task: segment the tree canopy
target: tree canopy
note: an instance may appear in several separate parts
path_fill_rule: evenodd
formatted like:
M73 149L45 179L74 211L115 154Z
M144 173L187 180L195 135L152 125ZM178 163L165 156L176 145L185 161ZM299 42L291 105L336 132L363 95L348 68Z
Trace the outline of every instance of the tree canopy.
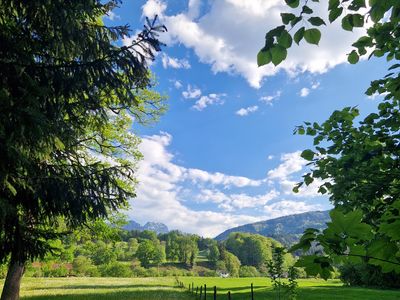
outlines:
M142 32L129 46L120 46L118 41L131 33L128 25L109 27L103 24L102 17L118 5L118 0L107 2L93 0L69 1L28 1L6 0L0 2L0 158L0 261L11 260L11 265L22 267L25 261L42 256L52 248L47 240L57 237L57 224L62 220L70 228L74 228L94 219L107 217L108 213L127 206L127 198L135 196L135 164L141 156L137 149L139 138L130 132L132 122L143 123L156 118L164 109L163 98L158 94L149 90L152 85L152 78L147 68L147 63L161 47L156 35L166 28L148 20ZM3 291L4 299L15 299L6 292L6 286Z
M293 188L296 192L302 184L310 185L316 177L324 182L319 189L320 193L329 195L335 208L331 213L332 220L322 233L314 229L307 229L299 244L292 249L308 250L315 241L324 247L324 255L317 254L304 257L298 264L305 267L310 274L318 274L327 279L334 264L346 262L365 262L378 266L384 272L400 272L399 245L400 239L399 230L400 226L399 172L400 120L399 116L400 100L400 79L398 70L400 64L395 61L400 60L400 5L399 1L329 0L328 4L329 22L341 21L343 30L351 31L356 27L367 27L366 34L352 44L354 48L348 55L348 62L355 65L362 56L383 58L392 63L385 78L374 80L366 91L367 95L380 95L383 99L379 105L377 112L371 113L361 120L357 119L360 111L355 107L349 107L336 111L322 124L307 122L296 128L295 133L314 136L314 148L302 151L302 157L310 162L311 172L305 175L302 182ZM282 12L282 25L266 33L265 45L258 55L258 65L271 63L277 65L285 59L293 40L298 44L304 39L308 43L318 45L321 38L320 26L328 26L326 20L314 15L314 5L320 5L318 0L306 1L292 0L284 0L292 10L300 7L299 14Z

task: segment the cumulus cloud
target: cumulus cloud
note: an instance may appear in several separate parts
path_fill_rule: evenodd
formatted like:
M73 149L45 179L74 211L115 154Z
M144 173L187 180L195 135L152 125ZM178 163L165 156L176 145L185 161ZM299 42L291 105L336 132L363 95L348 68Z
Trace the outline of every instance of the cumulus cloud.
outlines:
M289 153L282 155L280 165L268 172L267 178L259 179L253 179L243 176L234 176L218 172L212 173L201 169L184 167L174 162L174 155L168 149L172 142L172 136L164 131L159 134L144 137L139 147L145 158L140 161L137 176L139 181L136 193L137 197L131 200L132 208L128 213L129 217L139 222L156 221L163 222L170 228L212 237L229 228L278 216L319 209L316 205L309 204L300 197L313 197L314 190L302 195L293 195L289 187L294 182L291 176L302 169L304 162L299 158L300 152ZM267 181L272 181L278 184L270 186ZM281 196L295 198L280 200ZM193 208L194 200L199 204ZM258 192L250 191L255 188Z
M193 87L190 85L188 85L187 88L187 90L182 92L182 96L186 99L194 99L200 97L202 93L200 89Z
M310 91L310 89L305 87L301 89L299 94L300 94L301 97L307 97L309 95Z
M260 101L264 102L264 103L272 106L273 105L273 101L279 99L282 93L281 91L278 91L272 95L267 95L260 97Z
M257 111L258 110L258 106L249 106L251 107L243 108L242 108L237 111L236 112L237 115L241 116L245 116L249 115L249 114Z
M174 83L174 87L177 89L179 89L183 87L183 85L181 81L177 80L176 80L172 83Z
M143 15L152 17L156 14L162 15L162 20L169 30L168 34L162 36L168 44L178 43L193 50L200 61L211 66L211 70L215 73L222 72L233 74L239 74L245 78L253 88L260 88L264 77L274 75L282 69L292 76L304 72L323 73L337 65L347 61L347 55L351 50L351 44L364 33L366 29L354 29L354 32L347 32L341 29L340 22L336 22L320 28L322 32L322 38L318 47L304 43L299 46L295 45L290 49L287 60L276 68L270 65L258 68L256 64L256 54L263 45L265 32L268 28L273 28L281 23L280 12L287 11L287 7L282 0L254 0L250 1L232 0L213 1L205 14L200 15L200 1L192 0L188 2L188 10L169 15L165 13L167 7L166 2L159 0L148 0L143 7ZM310 4L317 15L327 19L327 3Z
M225 97L227 95L223 93L218 94L213 93L206 95L202 96L198 99L193 107L196 110L201 111L207 107L207 106L214 105L222 105L224 102L223 97Z
M261 207L270 201L277 198L281 194L274 189L273 189L264 194L256 195L249 195L244 193L234 194L236 193L228 194L218 190L203 189L199 195L197 195L197 200L201 202L210 202L218 204L218 207L225 211L229 212L234 210L248 208L254 208Z
M264 211L267 215L269 219L292 214L301 213L314 210L320 210L321 206L317 204L308 204L302 201L301 201L282 200L282 201L274 203L273 204L264 206Z
M211 173L197 169L188 169L173 163L174 155L166 149L172 141L172 136L167 133L161 133L158 135L143 137L140 149L145 158L140 162L137 177L139 181L137 192L137 197L131 200L133 209L129 211L128 215L132 218L143 223L150 220L155 220L163 222L173 229L178 229L187 232L191 232L211 237L216 235L226 229L246 223L260 220L260 217L258 217L236 213L217 212L208 210L204 210L196 211L184 205L185 201L182 197L182 184L188 180L195 183L204 183L223 187L236 186L240 187L251 186L259 186L262 182L244 177L227 175L222 173Z
M185 69L189 69L191 66L188 60L186 59L180 59L171 57L166 54L163 54L162 59L162 64L165 69L169 68L169 67L177 69L181 69L181 68Z
M303 184L298 193L294 193L293 190L294 186L301 180L299 173L305 173L306 169L305 168L308 162L300 156L302 151L297 151L290 153L286 153L281 156L281 163L275 168L267 172L268 181L277 183L280 187L281 192L286 195L290 195L299 198L311 198L321 196L318 192L319 187L323 184L323 180L315 179L314 182L307 186Z

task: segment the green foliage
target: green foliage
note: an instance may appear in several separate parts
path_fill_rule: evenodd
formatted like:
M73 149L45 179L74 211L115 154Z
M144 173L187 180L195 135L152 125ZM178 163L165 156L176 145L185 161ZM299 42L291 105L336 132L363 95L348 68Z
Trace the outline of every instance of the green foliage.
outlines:
M251 266L241 266L239 272L239 276L242 277L259 277L260 275L260 273L255 267Z
M284 277L284 257L286 252L284 248L276 247L278 248L274 248L273 253L272 259L267 262L268 272L278 299L280 299L283 297L294 300L297 298L297 293L296 289L298 284L296 280L298 277L298 273L295 267L291 266L287 272L288 283L281 281Z
M210 261L215 264L219 259L220 255L220 253L217 245L212 245L208 250L208 256L207 256L209 260Z
M360 268L366 264L372 269L376 267L379 272L400 274L399 243L400 206L399 169L400 154L399 150L400 110L400 79L398 71L399 64L394 63L389 69L390 73L383 78L373 81L366 92L367 96L380 95L385 98L378 106L377 112L371 113L361 120L356 119L359 115L358 108L348 107L334 112L327 121L320 124L307 122L296 128L296 132L314 137L314 149L303 150L302 157L310 162L311 172L303 176L303 181L293 188L296 193L303 184L309 185L316 179L324 181L318 190L323 194L328 193L335 208L331 213L332 220L322 233L311 229L306 231L298 245L291 250L302 249L307 251L315 242L323 248L323 254L319 253L303 257L297 264L305 268L308 273L328 278L333 270L334 264L359 264ZM400 60L400 1L368 1L368 11L365 0L330 0L328 5L329 19L331 23L340 18L343 30L351 31L357 27L364 27L366 20L370 21L365 34L352 44L354 48L348 55L348 61L353 65L369 52L369 57L386 57L387 61ZM304 17L313 13L313 9L307 6L310 1L305 1L298 16L287 13L281 15L284 25L278 27L279 33L291 31L302 20L314 26L324 25L325 21L316 16ZM293 39L298 43L304 38L308 43L317 44L320 38L320 32L315 28L306 29L302 26L294 35ZM262 51L276 46L278 33L276 28L266 33L266 45ZM288 6L293 8L301 4L287 1Z
M231 277L238 277L239 275L240 268L241 264L240 260L233 254L227 251L225 251L224 255L224 259L223 261L225 265L227 271Z
M155 240L150 240L146 239L139 243L139 245L136 253L136 257L140 260L142 266L146 268L150 266L150 264L154 264L158 265L164 261L165 261L165 251L164 246L160 244L160 243L157 239Z
M254 267L260 268L263 266L266 260L270 260L272 256L273 249L282 245L272 239L259 235L255 234L239 233L231 233L225 243L227 250L237 256L242 264L245 265L256 266Z
M121 278L128 277L132 277L133 273L129 266L120 262L112 262L112 263L100 266L99 269L100 272L103 277L123 277Z
M88 257L82 256L78 256L73 260L72 265L74 274L78 276L93 276L95 272L96 268L92 263L92 262Z
M383 273L380 268L380 267L364 263L356 264L349 263L340 267L340 278L346 285L355 286L364 286L382 288L400 288L400 278L395 272Z
M399 59L399 41L400 33L398 29L398 23L400 19L400 4L396 1L369 1L369 9L366 13L361 10L366 8L366 1L362 0L330 0L328 7L328 19L331 24L342 16L341 21L341 26L344 30L351 31L356 27L364 27L366 21L370 20L373 26L368 26L367 34L358 41L353 44L356 49L349 54L349 62L353 64L358 62L360 57L370 52L370 56L380 57L386 54L389 61L394 58ZM285 0L286 4L297 13L286 12L281 13L281 17L283 25L271 30L266 34L265 41L265 45L258 54L257 58L257 62L259 66L265 65L271 62L275 65L279 64L286 58L287 50L291 45L291 43L279 43L279 38L284 35L286 41L293 39L298 45L303 38L308 43L318 45L321 38L321 32L317 27L328 24L319 16L313 15L320 4L318 0L312 2L305 0L301 1L297 0ZM290 38L286 36L291 32L295 34ZM277 59L273 60L272 51ZM389 16L384 18L385 12ZM301 9L296 8L301 5Z

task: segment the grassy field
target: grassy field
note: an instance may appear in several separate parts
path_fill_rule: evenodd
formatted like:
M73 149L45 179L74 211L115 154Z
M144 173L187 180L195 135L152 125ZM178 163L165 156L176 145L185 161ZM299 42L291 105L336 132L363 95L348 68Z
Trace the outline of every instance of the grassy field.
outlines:
M332 280L326 281L318 279L298 279L299 286L297 299L302 300L324 300L328 299L341 300L389 300L400 299L400 291L357 288L344 287L339 280ZM217 299L227 299L227 292L231 290L232 300L250 300L250 286L253 282L255 300L278 299L276 294L272 289L270 280L266 278L229 278L183 277L179 279L187 286L194 283L194 287L206 284L209 295L206 299L212 299L211 294L213 286L217 286Z
M27 300L40 300L44 299L55 300L104 300L108 299L115 300L164 300L195 299L194 295L188 294L187 289L178 289L174 287L175 279L171 277L164 278L24 278L21 290L21 298ZM308 279L306 280L299 280L298 299L303 300L347 299L378 300L400 299L400 291L382 290L343 287L338 280L325 281L321 280ZM250 284L253 283L255 300L278 299L272 289L269 279L263 278L230 278L183 277L179 279L187 286L193 282L195 286L207 284L208 295L207 299L213 299L210 293L214 285L217 286L218 295L217 299L227 299L226 293L231 290L232 300L250 300ZM0 288L4 282L0 281Z

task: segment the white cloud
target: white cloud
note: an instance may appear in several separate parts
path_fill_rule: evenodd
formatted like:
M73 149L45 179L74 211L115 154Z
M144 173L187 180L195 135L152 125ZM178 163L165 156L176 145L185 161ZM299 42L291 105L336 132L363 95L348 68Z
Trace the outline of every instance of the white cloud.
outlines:
M242 108L237 111L236 112L237 115L241 116L245 116L249 115L249 114L257 111L258 110L258 106L249 106L251 107L243 108Z
M297 172L301 171L303 168L308 162L300 156L301 152L302 151L295 151L297 152L282 154L281 159L282 163L276 168L269 171L268 174L268 178L271 179L285 179L290 175Z
M207 106L214 105L221 105L225 102L223 101L225 100L221 99L227 95L223 93L218 94L212 93L211 94L202 96L198 99L193 107L196 110L201 111L207 107Z
M162 57L162 64L165 69L169 67L177 69L181 69L181 68L185 69L189 69L191 66L188 60L186 59L180 59L171 57L164 53Z
M277 198L281 194L274 189L264 194L258 195L249 195L244 193L234 194L226 194L218 190L203 189L201 193L197 195L197 200L204 202L212 202L217 204L222 209L226 211L232 211L232 209L236 209L253 208L261 207L270 201Z
M268 155L267 159L268 157L268 160L270 160L274 159L274 155Z
M142 7L142 15L145 16L149 17L150 19L155 17L155 15L162 16L167 7L167 6L163 1L159 0L147 0L147 1Z
M303 162L299 161L299 152L285 154L281 156L282 164L269 172L268 179L278 182L279 189L267 186L267 179L256 180L241 176L234 176L217 172L213 173L194 168L187 168L174 163L174 156L168 149L172 142L171 134L161 132L157 135L144 137L139 147L145 158L139 164L139 168L136 175L139 181L136 193L137 197L131 200L132 208L128 213L129 217L139 222L156 221L165 223L170 229L178 229L185 232L196 233L205 236L212 237L229 228L278 216L319 209L317 206L308 204L303 200L288 200L278 201L281 195L293 196L289 190L285 190L284 183L293 180L289 177L302 168ZM265 188L266 192L251 195L245 191L252 188ZM242 209L246 210L263 211L262 215L243 214ZM192 201L197 201L199 205L207 205L202 208L191 208Z
M187 88L187 90L182 92L182 96L186 99L192 99L200 97L202 93L200 89L193 87L190 85L188 85Z
M314 82L313 84L312 82L311 89L316 89L320 86L320 82Z
M272 106L273 101L279 99L282 93L281 91L277 91L276 93L272 95L268 95L260 97L260 99L259 100L267 104Z
M354 29L354 32L347 32L341 29L340 21L321 27L322 38L318 47L304 43L299 46L295 45L290 49L287 60L276 68L270 65L258 68L256 64L256 55L259 49L263 46L265 33L269 29L281 24L280 12L287 11L287 7L282 0L254 0L250 1L234 0L221 0L211 2L210 7L204 15L199 16L199 1L191 0L188 4L188 10L172 15L165 14L166 8L166 2L154 0L148 0L143 7L143 15L152 17L156 13L161 14L163 23L167 26L169 33L162 36L168 44L179 43L193 50L201 62L209 64L214 73L223 72L234 74L239 74L245 78L252 87L259 88L264 77L274 75L280 70L284 70L291 76L304 72L323 73L337 65L347 61L346 54L350 52L352 43L365 32L365 29ZM317 15L327 19L327 3L311 4L311 5Z
M301 89L299 94L300 94L301 97L307 97L309 95L310 91L310 89L305 87Z
M110 12L107 12L106 17L107 18L112 21L117 20L119 20L121 17L112 11L108 11Z
M302 201L301 201L282 200L282 201L274 203L273 204L264 206L264 211L267 215L269 220L271 218L276 218L282 216L289 215L306 212L309 211L318 210L322 209L320 205L314 205L308 204Z
M386 92L385 92L381 94L380 94L376 92L370 96L367 96L367 98L371 100L375 100L377 98L384 97L390 93Z
M218 172L214 173L210 173L206 171L192 168L187 170L186 178L190 180L195 183L202 182L209 183L215 185L222 185L226 187L233 186L238 187L254 186L259 186L264 182L261 180L253 180L246 177L240 176L234 176L226 175L222 173Z
M244 177L236 176L231 176L220 173L210 173L196 169L189 169L179 166L172 162L174 156L166 150L172 141L172 136L167 133L161 133L158 135L143 137L140 149L145 158L140 162L137 177L139 181L137 192L137 198L131 199L132 209L128 213L129 217L143 223L151 220L155 220L167 224L169 228L181 230L185 232L190 232L212 237L229 228L251 222L259 221L261 218L237 213L218 212L207 210L196 211L191 209L184 205L185 201L181 198L182 184L185 180L192 180L196 182L213 184L225 186L258 186L261 182Z
M174 82L174 87L177 89L179 89L183 87L183 86L181 82L182 81L176 80Z

